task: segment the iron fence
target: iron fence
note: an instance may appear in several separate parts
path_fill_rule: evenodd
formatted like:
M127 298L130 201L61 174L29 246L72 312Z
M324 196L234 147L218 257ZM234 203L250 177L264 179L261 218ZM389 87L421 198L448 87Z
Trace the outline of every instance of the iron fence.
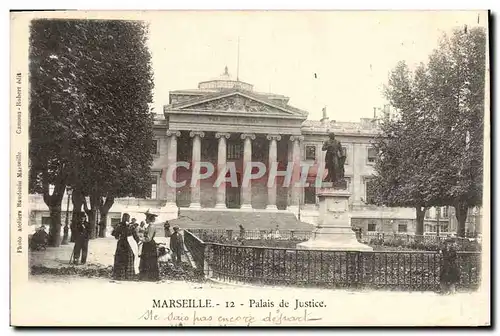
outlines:
M281 240L306 241L314 235L314 231L278 230L247 230L217 229L187 229L205 242L222 243L227 243L232 241L245 240ZM364 232L354 229L357 239L361 242L374 246L378 245L409 248L417 250L438 250L440 244L450 237L442 237L423 235L399 234L390 233ZM464 251L481 251L481 245L479 241L467 238L454 237L453 239L456 243L459 250Z
M439 281L441 269L441 255L436 252L423 252L419 251L405 252L373 252L305 250L259 247L234 246L221 244L208 244L207 262L211 269L213 277L225 281L234 281L275 285L315 286L324 287L354 287L383 288L403 290L435 290L439 288ZM479 283L479 253L466 252L459 253L460 263L460 276L459 288L476 289Z
M207 275L210 269L210 277L224 281L232 281L259 284L304 286L333 287L354 287L385 288L403 290L435 290L439 288L442 259L441 253L433 251L376 251L372 252L305 250L234 245L221 243L204 242L196 237L193 232L186 230L185 236L186 244L196 262ZM456 287L466 289L476 289L480 281L480 252L458 252L460 280Z
M361 235L360 241L370 245L381 245L399 247L399 246L413 248L419 250L424 250L437 249L439 245L450 239L456 243L459 250L466 251L481 251L481 242L476 239L457 237L453 237L430 235L422 235L402 234L388 233L366 232Z
M188 230L206 242L224 242L241 239L252 240L267 240L271 239L280 240L293 240L304 241L309 239L312 235L312 231L294 230L278 230L274 229L260 230L243 230L221 229L193 229L189 228Z

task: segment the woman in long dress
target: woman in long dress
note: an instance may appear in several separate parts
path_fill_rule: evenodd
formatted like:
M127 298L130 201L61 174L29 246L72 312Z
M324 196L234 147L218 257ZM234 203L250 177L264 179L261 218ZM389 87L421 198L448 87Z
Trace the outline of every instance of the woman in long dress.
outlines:
M139 279L145 281L155 281L159 280L159 274L158 257L157 246L155 240L156 231L153 225L156 219L157 215L149 212L149 210L145 213L146 217L146 222L144 234L141 255L141 259L139 267L140 272Z
M122 220L113 231L112 235L118 240L114 259L113 274L113 278L117 280L129 280L134 279L138 270L134 267L134 263L136 256L129 240L134 240L136 245L139 239L135 231L130 226L128 222L130 218L129 214L125 213L122 217Z

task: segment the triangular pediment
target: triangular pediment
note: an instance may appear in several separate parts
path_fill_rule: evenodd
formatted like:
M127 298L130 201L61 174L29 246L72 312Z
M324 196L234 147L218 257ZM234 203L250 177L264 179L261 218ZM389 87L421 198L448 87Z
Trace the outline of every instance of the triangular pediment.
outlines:
M226 93L222 93L201 97L171 106L177 110L189 111L195 110L201 112L212 112L245 113L250 113L274 115L289 116L303 116L307 113L291 107L287 105L283 106L270 100L252 93L244 93L237 91L236 92Z

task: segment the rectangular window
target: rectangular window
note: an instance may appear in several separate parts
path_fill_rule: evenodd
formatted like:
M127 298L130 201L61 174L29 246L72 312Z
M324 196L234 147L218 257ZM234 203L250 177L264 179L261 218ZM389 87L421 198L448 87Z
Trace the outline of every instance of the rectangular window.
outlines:
M227 159L230 160L240 159L242 150L241 144L237 143L230 143L229 145L228 143L227 154Z
M157 192L158 176L156 175L152 175L151 178L151 187L148 193L147 198L154 199L158 198L157 197Z
M376 230L376 225L375 223L371 223L369 224L368 225L368 232L375 232Z
M368 179L366 180L365 181L365 199L367 204L373 204L374 198L373 187L373 183Z
M442 218L448 218L449 216L449 211L447 206L443 206L445 207L442 207L441 212Z
M49 226L50 226L51 221L51 217L49 216L43 216L42 219L42 225Z
M314 145L306 145L305 148L305 159L308 160L316 160L316 146Z
M367 150L367 161L370 165L371 164L375 163L377 154L376 149L372 147L369 147Z
M398 224L398 232L405 233L407 232L407 224Z
M304 203L307 204L316 204L316 189L314 185L303 188L305 189L304 190Z
M449 228L448 227L448 223L443 223L445 224L440 224L441 232L448 232Z
M152 143L152 154L154 154L154 155L159 153L158 148L158 140L153 140Z
M350 190L351 181L351 177L344 177L345 181L346 181L347 189L348 190Z
M117 226L119 224L120 220L120 218L111 218L111 225L113 228Z

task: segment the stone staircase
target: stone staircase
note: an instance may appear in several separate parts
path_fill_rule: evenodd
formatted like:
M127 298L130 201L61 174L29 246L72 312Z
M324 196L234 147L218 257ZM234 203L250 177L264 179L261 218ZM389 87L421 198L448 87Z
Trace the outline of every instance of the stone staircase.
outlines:
M276 212L270 211L250 211L228 210L194 210L181 208L180 212L180 216L176 219L169 221L172 227L176 225L181 228L200 228L223 229L231 229L238 230L241 223L246 230L264 230L275 229L277 225L284 230L309 231L315 227L311 224L299 221L292 212L280 211ZM163 233L163 223L161 223L161 229L158 225L158 234Z

